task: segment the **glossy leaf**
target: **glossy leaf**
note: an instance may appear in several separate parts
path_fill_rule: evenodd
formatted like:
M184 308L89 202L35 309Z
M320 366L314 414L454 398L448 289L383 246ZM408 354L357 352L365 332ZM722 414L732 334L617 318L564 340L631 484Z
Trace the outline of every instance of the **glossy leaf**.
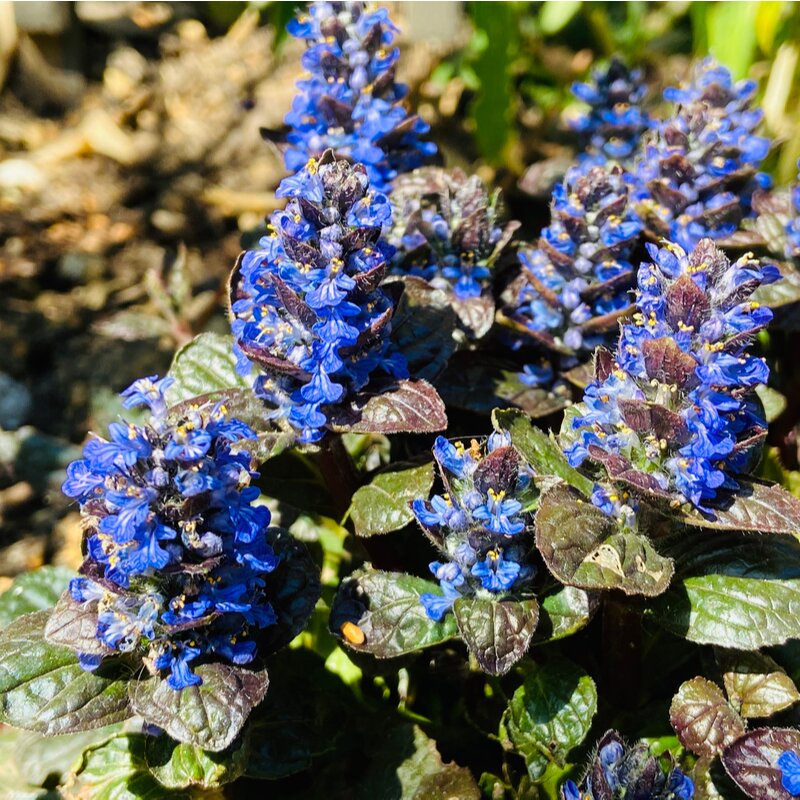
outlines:
M469 770L453 762L444 763L434 742L416 725L406 724L389 730L381 739L380 746L371 752L372 767L359 780L353 796L359 800L434 800L480 800L480 791Z
M719 753L729 744L745 732L744 721L728 703L722 691L716 684L701 677L697 677L683 683L672 701L670 708L670 722L683 746L700 756L712 756Z
M331 408L329 412L329 424L332 430L340 432L383 433L431 433L444 430L447 426L446 410L444 404L434 388L425 380L401 380L376 390L362 392L352 397L346 405Z
M201 334L184 346L176 353L168 374L175 379L175 383L166 391L166 401L171 406L198 396L228 389L244 389L250 391L250 382L236 371L236 362L233 352L233 336L207 332Z
M44 634L46 641L52 644L67 647L77 652L101 654L110 652L97 638L97 602L78 603L71 596L69 591L65 591L51 613L44 628Z
M684 558L681 570L668 591L651 605L650 609L657 622L674 633L694 642L744 650L752 650L780 644L798 636L797 620L800 613L800 547L790 540L765 539L757 542L731 538L719 540L715 547Z
M495 305L492 296L485 294L478 297L473 297L465 299L453 298L452 304L461 324L473 339L480 339L488 333L494 323L495 315Z
M500 737L504 747L515 750L525 758L529 776L535 781L541 777L550 763L563 767L571 750L580 744L586 736L597 708L597 692L593 680L581 669L567 660L559 658L535 666L525 679L523 685L516 690L502 718L500 729Z
M18 617L32 612L54 607L65 590L70 580L76 573L67 567L57 566L46 566L17 576L9 588L0 595L0 629Z
M179 789L195 786L203 788L214 788L231 782L244 773L249 753L249 747L247 741L240 738L227 749L220 752L210 752L190 744L180 743L163 734L159 736L150 736L146 739L144 754L147 767L161 785L173 789Z
M514 410L497 410L492 413L492 419L495 429L509 432L514 445L526 459L536 474L542 476L556 476L588 497L593 492L593 482L569 465L558 444L552 436L532 424L531 420L522 413Z
M130 733L119 735L100 745L87 750L62 789L63 800L82 800L89 798L96 800L188 800L190 794L183 792L173 792L161 785L148 770L145 756L146 738L143 734Z
M533 639L534 644L557 640L572 635L585 627L591 620L599 605L598 593L589 592L579 588L570 586L562 586L558 590L539 598L540 606L539 620Z
M50 735L76 732L104 726L131 716L127 700L127 684L114 671L113 665L105 666L93 674L82 669L74 652L67 648L48 643L44 638L44 627L50 612L40 611L19 617L0 634L0 722Z
M745 718L768 717L791 706L800 699L800 693L792 680L771 657L763 653L717 650L717 660L723 673L723 682L731 705Z
M370 536L398 530L415 519L409 507L409 502L417 498L427 499L434 481L434 470L432 462L421 466L381 473L375 476L369 484L358 489L353 496L350 515L354 525L356 534L360 536Z
M382 658L389 658L414 652L449 640L457 636L458 631L453 614L447 614L440 623L429 618L420 601L420 596L425 593L442 594L438 583L401 573L374 571L370 570L355 573L342 584L331 609L330 622L332 631L343 639L350 648Z
M538 621L539 609L537 601L532 598L520 600L509 599L498 600L475 597L462 597L455 600L453 609L460 633L469 650L475 657L481 669L492 675L504 675L524 655L531 641Z
M223 750L233 742L253 708L264 698L268 687L267 673L263 670L258 672L219 663L209 663L197 667L195 671L202 679L202 684L188 687L179 691L173 690L163 678L152 677L130 683L130 707L147 722L161 728L177 741L215 752Z
M780 486L775 484L771 485L740 480L740 488L729 501L713 511L713 518L709 515L705 516L696 510L684 512L682 518L685 523L696 527L727 531L752 531L760 533L773 533L794 535L800 538L800 501Z
M550 571L563 583L589 589L620 589L627 594L653 596L660 594L668 587L674 568L671 560L658 554L644 536L619 530L614 519L606 515L573 489L563 484L550 487L542 496L535 520L537 546Z
M742 791L753 800L790 800L794 797L782 786L782 773L776 762L781 754L789 749L800 754L800 731L786 728L760 728L749 732L730 745L722 754L722 762L726 771Z

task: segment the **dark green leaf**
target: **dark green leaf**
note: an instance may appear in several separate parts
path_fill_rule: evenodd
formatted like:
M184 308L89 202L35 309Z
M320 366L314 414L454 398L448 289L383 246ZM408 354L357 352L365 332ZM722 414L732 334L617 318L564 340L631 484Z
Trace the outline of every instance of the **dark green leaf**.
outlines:
M594 483L570 466L554 438L532 424L531 420L521 412L514 410L495 410L492 414L492 420L496 429L509 432L514 445L526 459L537 475L544 476L550 475L558 477L587 497L591 495Z
M258 672L219 663L199 665L195 671L202 679L202 685L188 687L178 691L172 689L164 679L153 677L131 682L129 691L131 708L147 722L163 729L175 740L215 752L226 749L235 739L253 708L264 699L268 686L267 672L263 670Z
M329 421L331 429L338 432L389 433L430 433L444 430L447 426L446 410L444 404L434 388L425 380L401 380L375 390L362 392L352 397L347 404L330 408Z
M562 410L569 402L567 394L558 394L539 388L527 386L520 380L518 372L510 368L504 368L496 362L472 352L454 355L445 371L437 381L437 388L447 405L480 414L488 414L498 407L513 406L534 417L544 417Z
M717 660L723 673L723 681L731 705L745 718L768 717L791 706L800 699L800 693L792 680L771 657L763 653L755 652L743 652L719 649L717 653Z
M752 531L762 533L773 533L794 535L800 537L800 501L780 486L764 484L740 479L740 489L718 509L714 509L714 519L695 510L684 512L682 518L685 523L697 527L726 531Z
M331 609L330 621L333 632L343 638L351 648L383 659L414 652L449 640L458 635L454 617L448 613L440 623L430 619L420 601L420 596L425 593L441 594L441 588L434 582L401 573L370 571L356 572L342 584Z
M448 291L435 288L420 278L408 276L401 280L404 290L392 319L392 341L407 359L411 374L422 379L433 380L443 369L456 346L453 334L457 326L457 320Z
M434 741L428 738L419 727L408 724L392 729L382 737L380 747L372 752L372 765L366 775L359 779L355 794L356 800L456 800L480 800L480 791L469 770L454 763L443 763Z
M146 737L141 734L120 734L107 742L86 751L81 761L61 791L65 800L139 800L182 800L189 797L187 793L170 791L158 782L148 769L145 757Z
M307 624L321 593L319 569L303 543L296 540L288 531L277 528L270 528L273 550L282 560L275 570L265 577L266 591L277 616L277 625L266 628L260 640L261 652L272 652L289 643Z
M455 600L453 609L460 633L469 650L475 657L482 670L493 675L504 675L524 655L530 643L537 625L539 610L537 601L532 598L520 600L498 600L474 597L462 597Z
M198 396L229 389L251 390L250 382L236 371L236 362L233 352L233 336L206 332L201 334L184 346L176 353L168 374L176 381L166 392L166 401L171 406Z
M668 587L674 568L671 560L658 554L646 538L635 533L619 531L616 521L599 510L572 488L560 483L550 488L542 495L535 520L537 546L551 572L563 583L590 589L620 589L627 594L653 596L660 594Z
M195 786L205 788L214 788L231 782L244 773L248 758L249 749L246 737L237 739L229 748L220 752L210 752L190 744L177 742L166 735L148 737L144 752L147 767L162 786L173 789L179 789Z
M651 610L656 621L669 630L694 642L744 650L752 650L780 644L798 635L797 620L800 613L800 548L792 540L762 539L757 541L732 538L716 540L714 547L684 558L680 572L668 591L651 605Z
M86 672L80 666L74 652L67 648L49 644L44 638L44 627L50 612L40 611L20 617L10 624L0 635L0 722L50 735L75 732L103 726L129 717L126 682L114 675L110 666L93 673Z
M540 599L540 616L533 640L534 644L557 640L569 636L585 627L593 616L599 605L598 594L570 586L564 586Z
M12 584L0 597L0 628L22 615L55 606L75 572L65 567L55 566L45 566L33 571L24 573L15 578Z
M563 767L571 750L582 742L586 736L597 708L597 694L594 682L583 670L567 660L558 658L536 666L526 677L523 685L516 690L501 720L500 738L506 748L517 750L525 759L530 777L535 781L541 777L550 763Z
M722 762L727 772L739 787L753 800L790 800L794 797L782 786L782 773L776 762L781 754L788 750L800 753L800 731L786 728L761 728L749 732L727 747L722 756Z
M670 722L683 746L700 756L712 756L720 752L729 744L745 732L744 722L728 703L720 688L716 684L701 677L697 677L683 683L672 701L670 708Z
M358 489L352 497L351 515L357 536L369 536L386 533L397 530L415 519L409 507L410 501L418 498L427 499L433 484L434 476L433 464L429 463L421 466L378 474L369 484Z

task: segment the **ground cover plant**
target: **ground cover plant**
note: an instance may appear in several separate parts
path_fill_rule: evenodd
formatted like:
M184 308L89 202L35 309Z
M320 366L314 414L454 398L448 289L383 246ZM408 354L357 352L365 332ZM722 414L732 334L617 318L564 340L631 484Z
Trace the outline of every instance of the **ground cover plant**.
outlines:
M81 529L80 565L23 571L0 597L0 751L30 766L8 797L174 798L203 796L314 798L641 800L789 800L800 795L800 525L794 356L800 288L800 183L781 181L755 83L711 57L695 58L659 100L640 65L616 56L599 60L574 87L573 151L519 182L533 196L546 185L547 212L540 226L511 218L501 189L451 159L399 80L398 28L387 8L355 2L313 2L287 22L287 33L301 44L302 69L284 124L260 131L285 168L266 220L248 232L221 293L198 299L171 274L150 276L162 339L179 344L166 371L138 376L123 389L111 417L54 469ZM442 65L491 83L485 71L461 63L462 53ZM203 330L215 303L226 310L224 326ZM518 12L514 4L498 4L501 24ZM548 4L538 24L558 25ZM492 31L482 4L473 19ZM478 101L473 122L489 125Z

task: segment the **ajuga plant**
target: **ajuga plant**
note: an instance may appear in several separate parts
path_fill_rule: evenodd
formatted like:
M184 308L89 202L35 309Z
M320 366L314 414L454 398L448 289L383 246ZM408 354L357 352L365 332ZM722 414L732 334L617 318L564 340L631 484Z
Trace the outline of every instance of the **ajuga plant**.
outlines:
M265 657L292 638L307 622L320 591L317 571L302 547L282 529L270 527L270 511L257 500L250 452L240 446L257 435L247 424L229 414L222 402L192 403L168 409L164 394L175 379L140 378L121 394L125 408L146 407L145 423L111 422L108 439L93 437L85 446L82 458L69 464L63 492L79 502L84 534L85 560L54 610L21 616L4 634L4 647L18 653L19 663L3 662L13 678L4 682L5 721L48 734L89 729L137 715L175 739L216 752L229 746L268 689ZM39 668L46 677L53 668L61 671L56 683L19 687L19 677ZM79 712L56 713L46 705L56 697ZM198 706L206 705L205 717L187 720Z
M648 91L642 71L637 69L629 69L623 61L614 56L606 67L593 70L589 81L573 83L572 90L574 95L589 106L589 110L572 121L570 126L580 134L584 148L578 157L579 169L585 170L598 165L603 166L614 162L629 166L644 134L654 125L654 121L641 105Z
M646 143L636 160L635 172L640 188L636 194L636 208L655 236L664 236L689 250L705 237L724 239L733 235L739 228L743 218L751 213L750 203L753 190L769 186L769 178L758 170L770 147L769 140L754 133L763 118L762 110L751 107L756 85L751 81L734 82L727 69L708 58L696 67L690 83L686 87L666 89L664 98L676 104L674 116L660 125L654 139Z
M462 170L427 167L399 176L389 196L394 210L393 225L388 239L396 249L392 270L394 274L415 276L425 279L434 287L452 293L452 302L465 329L475 338L484 335L494 322L494 300L492 296L492 272L520 223L510 221L501 227L501 203L499 189L490 195L479 176L467 176Z
M566 367L573 366L612 337L619 317L630 305L629 289L634 280L634 268L629 259L640 241L643 225L632 206L629 183L621 168L596 166L583 173L573 169L553 193L550 225L543 230L536 247L524 247L519 250L520 276L506 291L505 317L524 338L559 358ZM527 367L526 377L528 381L545 383L553 379L552 371Z
M393 348L389 337L394 306L390 297L380 286L395 249L382 236L382 228L391 224L392 210L386 195L371 189L365 168L337 158L328 150L319 161L311 159L301 170L281 183L277 195L289 198L286 208L272 214L270 233L259 241L259 248L242 254L231 284L232 331L235 337L239 371L248 376L256 363L261 371L254 379L254 392L268 404L272 418L285 419L298 432L300 443L319 441L331 421L331 409L341 408L378 373L390 378L409 377L405 357Z
M312 157L318 157L331 148L337 156L364 165L373 188L380 191L387 191L397 175L420 166L436 153L436 145L422 139L430 127L417 116L409 114L403 104L408 89L395 81L395 69L400 50L392 45L397 30L385 8L371 8L361 2L312 2L307 13L290 22L288 29L292 35L306 40L308 47L301 62L308 74L297 83L298 92L286 120L290 128L285 159L287 170L297 171Z
M622 325L618 347L613 355L601 350L596 360L597 378L587 389L583 402L569 416L561 438L571 465L580 466L587 458L604 467L608 476L669 499L679 505L687 502L704 511L720 492L737 488L735 474L750 471L767 431L753 388L767 381L769 372L765 361L748 352L753 335L769 323L772 312L749 299L758 286L775 281L780 276L776 268L745 256L733 263L707 238L688 254L679 245L649 246L652 263L643 263L638 274L637 314Z
M724 69L704 62L688 87L667 92L676 114L650 131L640 74L615 63L576 92L588 102L587 153L552 194L551 219L536 243L501 265L512 226L500 224L496 190L457 170L423 167L426 128L402 106L388 12L359 4L315 3L290 29L310 42L303 61L308 71L290 116L289 176L281 182L266 236L241 256L230 277L230 332L204 332L178 351L165 378L139 379L121 395L126 410L67 467L62 487L74 509L56 536L67 538L80 519L83 561L77 571L52 567L20 576L0 598L0 753L16 752L26 774L18 796L161 798L231 796L496 800L687 800L695 797L791 800L799 782L800 499L766 479L793 467L797 403L789 396L777 418L775 391L791 384L791 367L780 356L792 333L771 301L797 302L790 264L763 261L765 244L785 259L788 217L768 221L784 238L776 249L763 234L765 209L788 208L788 193L766 191L758 172L765 151L749 84L735 84ZM20 512L2 507L4 533Z

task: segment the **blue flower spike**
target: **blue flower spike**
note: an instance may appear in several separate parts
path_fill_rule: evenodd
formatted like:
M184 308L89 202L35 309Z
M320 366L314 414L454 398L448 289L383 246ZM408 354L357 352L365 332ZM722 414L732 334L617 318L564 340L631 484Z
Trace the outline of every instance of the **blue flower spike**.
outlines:
M749 353L749 342L771 320L772 312L749 299L757 287L780 278L776 266L763 265L747 254L733 263L707 238L688 254L678 244L648 245L652 262L642 264L638 272L637 313L622 325L616 353L601 353L596 362L597 379L586 388L583 401L561 430L561 443L572 466L580 466L587 459L606 468L610 481L623 474L627 483L670 500L675 506L688 503L707 513L720 491L737 489L736 474L748 472L766 435L766 426L753 393L756 386L767 381L769 371L765 361ZM607 492L595 491L591 500L604 511L609 503Z
M417 116L408 113L403 103L409 89L394 79L399 50L393 43L398 30L385 8L373 7L361 2L311 2L308 11L288 24L290 35L306 40L307 49L301 62L307 74L297 83L298 91L285 121L290 127L285 162L287 169L294 172L303 168L310 158L318 158L330 148L337 157L364 165L373 189L387 192L397 175L421 166L437 153L436 145L423 139L430 126Z
M304 444L318 441L324 435L330 406L342 403L353 393L364 387L375 372L401 379L409 375L404 357L390 349L392 301L379 286L395 251L382 236L382 229L391 222L391 207L386 195L371 189L365 167L336 159L329 150L319 161L312 159L297 173L281 183L276 194L289 199L285 208L272 214L269 234L261 239L258 248L242 254L232 284L233 331L239 372L247 375L256 363L261 369L255 380L255 391L272 409L273 417L286 419Z
M477 596L501 598L510 593L528 590L535 572L529 556L532 549L530 516L522 509L530 501L531 474L505 436L495 433L484 445L473 439L467 448L460 442L453 443L442 437L437 437L433 451L447 494L412 501L411 508L424 532L439 549L444 560L430 563L430 570L441 586L442 594L426 593L419 598L431 619L441 620L460 596Z
M168 416L164 393L173 380L150 378L139 379L121 394L126 407L148 406L151 415L146 425L112 423L109 439L94 438L84 447L83 458L69 465L63 492L79 502L86 527L87 555L79 576L70 582L70 595L77 604L88 604L98 613L96 634L102 653L81 653L81 664L88 670L98 669L103 657L121 653L137 654L156 671L165 675L169 686L176 691L202 683L193 666L202 658L221 657L235 664L249 664L255 657L258 632L276 623L276 615L267 593L265 579L280 563L271 545L268 508L254 503L260 492L248 484L257 473L251 471L249 453L233 450L233 444L256 436L243 422L229 417L223 404L189 408L174 419Z
M584 174L572 169L562 184L555 186L551 206L551 224L543 230L536 246L519 250L520 276L506 292L504 315L523 338L551 352L560 353L565 368L587 358L597 346L611 341L620 315L629 307L635 271L630 259L641 240L643 225L631 206L629 181L619 167L608 168L594 166ZM532 367L520 377L528 384L542 385L555 376L542 374Z

